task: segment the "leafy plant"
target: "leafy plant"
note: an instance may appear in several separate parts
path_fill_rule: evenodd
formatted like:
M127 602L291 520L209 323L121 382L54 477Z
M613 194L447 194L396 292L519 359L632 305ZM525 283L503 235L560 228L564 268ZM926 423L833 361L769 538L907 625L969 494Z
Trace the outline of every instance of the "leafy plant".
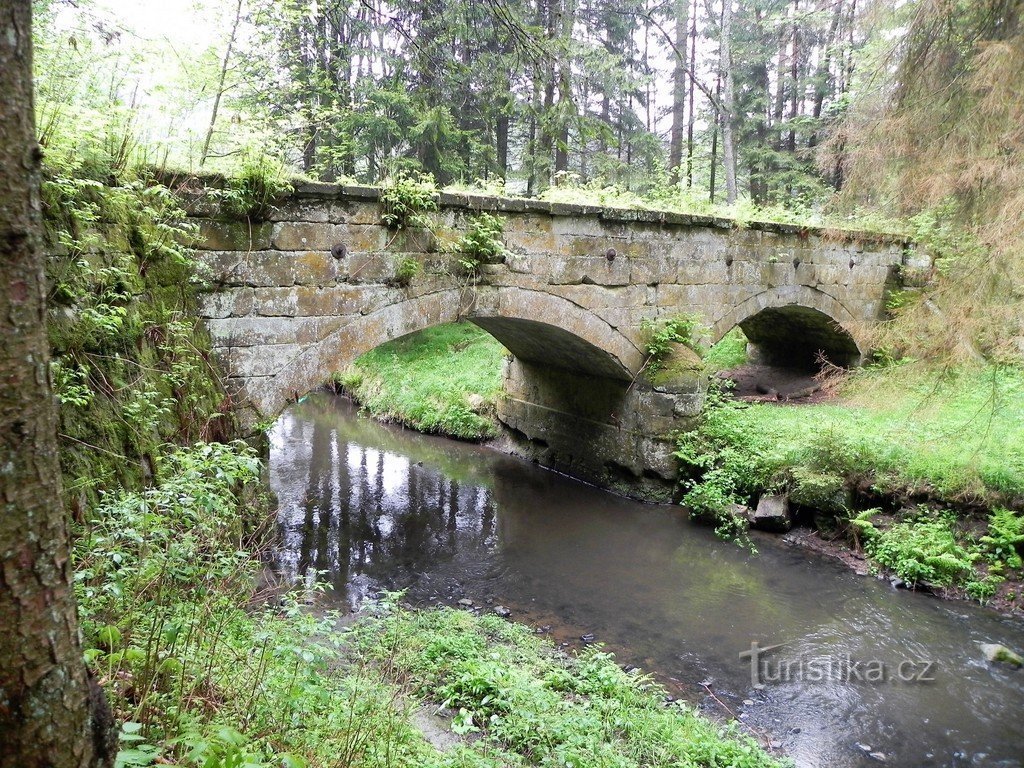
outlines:
M291 191L291 184L287 181L283 164L263 153L248 153L237 171L227 177L224 188L216 192L215 196L220 202L224 213L230 216L245 217L257 219L266 215L273 201Z
M997 508L990 514L988 524L988 533L980 537L978 541L981 550L993 564L1003 563L1012 568L1020 569L1024 566L1021 556L1021 551L1024 546L1024 516L1007 508Z
M412 227L430 228L429 213L438 210L438 188L432 176L424 173L415 174L405 171L400 171L382 183L380 201L383 210L381 222L390 229L400 230Z
M395 267L393 281L395 285L402 286L408 286L414 278L421 273L423 268L420 260L412 256L402 256L398 261Z
M503 240L504 222L500 217L487 213L480 213L471 220L466 233L458 243L457 250L460 254L459 263L462 270L471 274L476 273L482 264L497 260L506 253Z
M674 344L682 344L700 353L701 349L696 337L702 328L701 316L694 314L681 314L664 320L654 322L645 320L640 327L649 335L644 349L648 356L645 366L649 373L654 373L661 369Z
M953 529L954 521L949 515L933 515L924 509L917 518L898 522L883 530L865 527L861 529L865 536L865 550L878 563L890 569L909 584L921 583L942 586L950 585L973 571L973 562L967 550L958 542Z

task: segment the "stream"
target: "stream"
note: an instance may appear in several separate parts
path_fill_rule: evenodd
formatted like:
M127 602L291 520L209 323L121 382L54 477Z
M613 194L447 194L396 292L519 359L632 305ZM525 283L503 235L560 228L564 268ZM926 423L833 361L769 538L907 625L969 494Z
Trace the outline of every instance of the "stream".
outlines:
M425 435L358 416L347 399L317 393L288 408L271 432L270 480L279 502L279 542L274 568L285 578L300 583L325 582L325 603L352 612L384 590L406 589L410 603L454 605L466 598L485 611L504 605L515 619L550 634L555 642L577 647L585 634L615 652L621 664L634 664L657 676L674 696L685 698L713 716L736 716L759 737L804 766L1024 766L1024 672L985 662L979 643L999 643L1024 651L1024 624L972 604L945 601L891 587L887 581L855 575L843 566L767 535L755 537L758 554L716 539L710 529L689 522L680 507L636 503L488 448Z

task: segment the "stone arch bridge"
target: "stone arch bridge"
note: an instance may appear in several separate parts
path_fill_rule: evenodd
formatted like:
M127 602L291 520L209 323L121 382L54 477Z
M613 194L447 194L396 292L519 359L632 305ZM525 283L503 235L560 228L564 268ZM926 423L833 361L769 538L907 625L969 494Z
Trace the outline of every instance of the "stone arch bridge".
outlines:
M505 395L497 411L521 451L546 464L604 485L643 495L662 494L675 475L669 435L700 411L703 392L697 372L656 386L643 377L645 324L686 312L701 316L713 343L738 324L763 359L800 365L821 352L839 364L856 364L860 355L849 329L877 320L909 254L906 241L861 233L828 232L786 225L753 223L744 227L719 218L443 193L433 228L392 231L382 225L378 189L306 183L259 221L223 219L201 202L191 204L202 260L211 268L214 287L200 307L229 387L255 420L276 416L288 402L318 387L361 354L385 342L437 324L468 319L490 332L512 353L504 372ZM475 280L461 274L453 247L479 211L504 218L506 255L483 265Z

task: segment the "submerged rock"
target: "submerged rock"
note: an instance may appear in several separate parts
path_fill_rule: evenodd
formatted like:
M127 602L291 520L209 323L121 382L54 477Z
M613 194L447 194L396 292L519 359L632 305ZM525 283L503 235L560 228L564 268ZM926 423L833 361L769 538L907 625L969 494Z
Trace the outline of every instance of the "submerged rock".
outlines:
M1001 644L989 643L981 643L980 647L986 659L992 663L1003 663L1011 666L1017 668L1024 666L1024 659L1018 654L1012 650Z

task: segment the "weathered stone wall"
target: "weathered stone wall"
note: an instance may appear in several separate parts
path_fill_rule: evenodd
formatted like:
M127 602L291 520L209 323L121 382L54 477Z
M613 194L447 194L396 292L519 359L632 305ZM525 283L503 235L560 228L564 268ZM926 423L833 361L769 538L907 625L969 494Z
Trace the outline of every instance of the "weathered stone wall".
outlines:
M848 340L839 327L876 320L904 259L905 242L875 236L811 231L784 225L751 225L742 229L723 219L443 193L433 229L395 232L381 225L377 189L307 184L271 211L265 222L223 221L196 208L203 260L210 266L217 289L206 297L202 310L230 386L251 406L254 418L275 416L287 401L323 383L361 354L386 341L440 323L469 318L491 332L517 359L505 377L509 395L501 415L519 432L548 445L540 457L547 462L661 477L666 474L664 451L642 438L668 433L656 415L671 409L643 381L630 387L644 363L644 322L688 312L703 316L713 342L737 324L747 323L776 352L810 338ZM484 266L477 281L460 276L453 248L477 211L497 213L505 219L507 258ZM626 399L584 418L604 426L590 458L567 461L564 440L587 408L565 395L572 388L589 391L599 403L616 393ZM782 326L753 320L765 309L777 309L788 322L785 338L764 329ZM421 272L405 285L398 274L408 259L419 261ZM556 427L553 412L565 416Z

